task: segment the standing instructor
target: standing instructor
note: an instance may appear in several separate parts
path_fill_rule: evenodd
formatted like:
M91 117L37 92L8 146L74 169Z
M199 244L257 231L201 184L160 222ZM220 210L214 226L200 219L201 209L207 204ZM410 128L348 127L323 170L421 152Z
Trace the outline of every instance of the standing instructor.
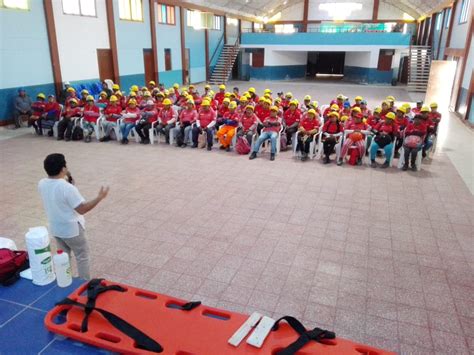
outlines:
M90 211L102 200L108 195L109 187L101 188L96 198L90 201L85 201L79 191L73 184L73 180L67 169L65 158L63 154L55 153L47 156L44 161L44 168L48 176L39 181L38 187L48 219L50 233L57 240L58 248L65 251L69 254L73 252L76 258L79 277L86 280L90 280L89 248L85 234L85 220L83 215Z

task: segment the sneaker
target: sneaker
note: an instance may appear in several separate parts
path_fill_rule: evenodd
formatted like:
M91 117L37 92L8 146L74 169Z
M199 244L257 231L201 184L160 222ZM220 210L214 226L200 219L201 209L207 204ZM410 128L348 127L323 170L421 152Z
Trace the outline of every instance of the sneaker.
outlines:
M130 142L128 141L130 140L126 139L124 140L125 144L128 144Z
M411 166L411 170L415 172L417 171L417 167L416 164L414 164Z
M301 161L307 161L308 160L308 156L306 155L304 155L301 157Z
M408 169L408 164L404 164L402 168L403 171L407 171Z
M337 162L337 165L340 166L343 164L342 158L341 160L340 158Z
M256 152L252 152L250 156L249 155L249 160L252 160L256 158L257 157L257 153Z
M90 143L91 141L91 136L89 135L85 137L85 141L86 143Z
M325 164L329 164L330 163L330 159L327 155L324 159L323 163Z
M400 158L400 153L399 152L395 152L394 157L394 158L398 158L396 159Z
M58 137L57 140L58 141L64 140L64 138L62 137Z
M181 146L181 148L186 148L187 146L186 142L185 144L184 142Z
M225 146L221 145L220 145L219 149L221 150L225 150L227 148Z
M98 140L101 142L106 142L108 137L106 136L103 137Z
M389 162L387 161L385 161L381 167L381 168L385 169L389 167Z
M207 150L210 151L212 150L212 146L207 146Z
M275 153L271 153L270 157L270 161L274 161L275 159Z
M125 139L122 139L121 142L122 145L126 144L125 141Z
M361 166L362 164L362 159L360 158L358 158L357 163L358 166Z
M197 144L193 144L192 147L192 148L196 148L199 146Z
M149 139L145 139L143 142L143 144L148 145L146 144L150 144L150 140Z
M375 160L372 160L370 166L370 167L375 168L377 167L377 164Z
M51 129L48 133L48 136L51 137L54 135L53 129L52 131Z
M229 145L226 149L227 152L230 152L231 151L231 147Z

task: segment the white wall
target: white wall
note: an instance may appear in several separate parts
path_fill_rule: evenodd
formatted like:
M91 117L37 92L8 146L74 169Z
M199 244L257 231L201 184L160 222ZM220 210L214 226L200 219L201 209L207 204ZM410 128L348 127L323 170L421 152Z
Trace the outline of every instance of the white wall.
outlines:
M372 19L373 6L373 0L337 0L338 3L352 2L361 3L363 9L359 10L352 11L350 15L346 17L346 20L367 20ZM323 3L335 3L331 0L310 0L309 5L308 20L332 20L327 11L319 9L319 5ZM301 20L303 16L303 12L302 10L300 20ZM282 20L286 20L283 17Z
M394 20L403 19L403 17L404 11L400 10L399 8L387 3L384 1L380 1L379 5L378 18L378 19L389 20Z
M307 52L300 52L278 51L270 50L267 48L265 49L264 66L273 66L296 65L307 65Z
M346 52L344 65L348 66L361 67L368 67L368 64L370 64L371 55L371 51L367 51L369 52Z
M469 89L470 82L472 73L474 68L474 43L471 42L470 50L467 59L467 61L465 69L465 74L463 78L462 84L462 88Z
M300 2L289 6L281 11L281 16L280 20L283 21L288 21L292 20L297 21L301 21L303 18L304 9L304 5L303 2Z
M459 20L461 9L461 5L462 1L459 1L457 6L453 23L453 27L449 47L452 48L464 48L469 25L469 21L470 15L468 15L468 21L462 24L459 24ZM469 14L472 14L474 3L474 1L470 1L470 7Z
M106 11L105 1L96 1L96 5L97 17L92 17L69 15L63 13L61 0L53 0L53 9L58 45L62 77L64 81L99 79L99 72L97 56L97 49L106 49L110 48L109 42Z

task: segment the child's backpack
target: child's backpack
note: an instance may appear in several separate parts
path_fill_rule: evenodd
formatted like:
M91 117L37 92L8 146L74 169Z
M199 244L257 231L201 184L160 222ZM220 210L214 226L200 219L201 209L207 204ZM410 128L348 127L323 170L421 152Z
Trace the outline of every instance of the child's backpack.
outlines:
M350 155L348 163L351 165L357 165L357 163L359 156L359 150L351 147L349 150L349 155Z
M71 137L73 141L78 141L83 139L84 137L83 129L78 125L76 125L73 129L72 133L72 137Z
M286 151L288 148L287 136L286 133L282 133L280 136L280 150L282 151ZM292 144L297 144L297 142L292 142Z
M249 153L251 149L249 144L247 140L244 136L241 136L237 138L236 146L235 149L238 154L245 155Z
M3 286L7 286L11 285L16 282L19 278L19 273L29 267L28 256L27 251L14 251L3 247L0 251L0 282Z

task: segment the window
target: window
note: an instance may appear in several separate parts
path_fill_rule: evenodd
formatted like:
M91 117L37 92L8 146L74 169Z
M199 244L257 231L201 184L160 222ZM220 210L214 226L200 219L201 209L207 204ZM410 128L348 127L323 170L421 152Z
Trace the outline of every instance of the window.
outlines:
M164 49L165 59L165 71L171 71L172 69L172 68L171 49L167 48L168 49Z
M441 12L437 14L436 19L436 31L440 31L441 27L441 20L442 22L443 13Z
M72 15L87 16L96 17L96 5L95 0L62 0L63 13L68 15Z
M463 0L462 3L461 7L461 11L459 21L460 24L465 23L467 22L469 13L470 0Z
M158 4L158 10L157 15L158 23L173 25L177 24L176 23L175 18L175 7L161 4Z
M445 27L446 29L449 28L451 13L451 8L449 8L445 11L447 11L446 16L446 22Z
M213 25L211 29L214 30L221 30L221 16L214 16L213 23Z
M119 15L120 19L124 20L135 21L143 21L143 17L142 0L119 0Z
M12 9L29 10L28 0L0 0L0 7Z

